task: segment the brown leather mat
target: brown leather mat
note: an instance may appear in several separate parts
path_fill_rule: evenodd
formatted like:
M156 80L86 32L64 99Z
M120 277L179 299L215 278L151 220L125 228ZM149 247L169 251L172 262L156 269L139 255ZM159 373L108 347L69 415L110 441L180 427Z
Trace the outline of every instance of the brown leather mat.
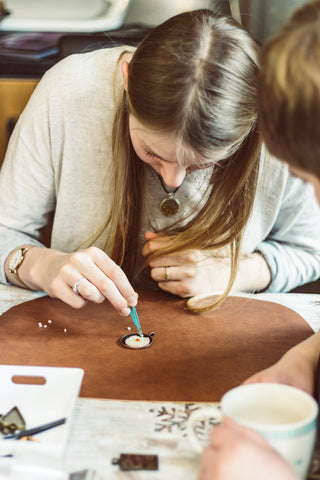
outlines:
M85 373L80 395L87 397L140 400L205 402L219 401L224 392L240 383L253 373L272 364L288 349L312 334L311 328L298 314L283 306L270 302L231 296L217 310L201 315L194 315L186 310L184 301L165 292L140 292L138 311L144 334L154 330L154 344L145 350L130 350L119 345L118 340L128 333L127 326L135 328L130 318L119 317L107 302L97 305L91 303L81 310L75 310L60 301L45 297L18 305L3 314L0 320L0 363L28 365L73 367L82 367Z

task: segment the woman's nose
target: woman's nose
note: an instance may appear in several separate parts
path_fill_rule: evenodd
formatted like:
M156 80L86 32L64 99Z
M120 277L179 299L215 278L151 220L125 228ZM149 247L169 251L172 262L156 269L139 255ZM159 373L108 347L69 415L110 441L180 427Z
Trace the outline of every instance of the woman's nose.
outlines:
M186 168L176 164L177 165L166 165L162 167L161 171L161 175L166 185L171 188L176 188L180 186L183 182L186 175Z

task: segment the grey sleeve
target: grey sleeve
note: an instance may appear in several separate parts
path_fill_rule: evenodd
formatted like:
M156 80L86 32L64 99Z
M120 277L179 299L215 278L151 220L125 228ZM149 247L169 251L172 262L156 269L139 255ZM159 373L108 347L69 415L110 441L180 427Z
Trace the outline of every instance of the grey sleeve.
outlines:
M289 174L285 187L282 192L278 192L281 197L279 204L280 206L273 227L266 239L257 246L255 250L262 253L269 266L272 276L272 280L265 292L287 292L300 285L317 280L320 276L320 209L314 194L313 187L305 182ZM275 190L274 195L278 195Z
M7 283L4 268L5 261L12 250L23 244L42 246L40 229L47 223L49 214L54 208L55 199L54 188L54 177L51 163L46 106L46 101L43 97L42 88L34 96L39 98L36 103L33 99L32 104L38 104L37 108L27 107L18 121L10 140L5 160L0 171L0 283Z

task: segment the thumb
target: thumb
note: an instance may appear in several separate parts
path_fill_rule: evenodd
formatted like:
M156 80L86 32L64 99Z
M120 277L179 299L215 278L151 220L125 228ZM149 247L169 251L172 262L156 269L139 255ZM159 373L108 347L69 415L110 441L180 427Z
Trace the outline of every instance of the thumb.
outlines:
M162 236L163 236L163 234L158 232L146 231L144 235L146 241L148 241L152 239L158 238Z

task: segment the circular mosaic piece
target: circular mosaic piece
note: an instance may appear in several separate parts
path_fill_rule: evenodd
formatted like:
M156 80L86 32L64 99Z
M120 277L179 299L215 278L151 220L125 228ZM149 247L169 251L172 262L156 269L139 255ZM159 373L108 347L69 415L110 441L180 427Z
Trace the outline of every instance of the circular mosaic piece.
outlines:
M178 200L174 197L173 193L170 193L169 196L161 201L160 208L162 212L165 216L172 216L176 214L178 212L180 204Z
M134 349L141 349L150 347L153 341L153 339L151 335L149 335L143 334L143 336L139 336L141 335L135 333L131 333L122 337L120 340L121 345L122 345L127 348Z

